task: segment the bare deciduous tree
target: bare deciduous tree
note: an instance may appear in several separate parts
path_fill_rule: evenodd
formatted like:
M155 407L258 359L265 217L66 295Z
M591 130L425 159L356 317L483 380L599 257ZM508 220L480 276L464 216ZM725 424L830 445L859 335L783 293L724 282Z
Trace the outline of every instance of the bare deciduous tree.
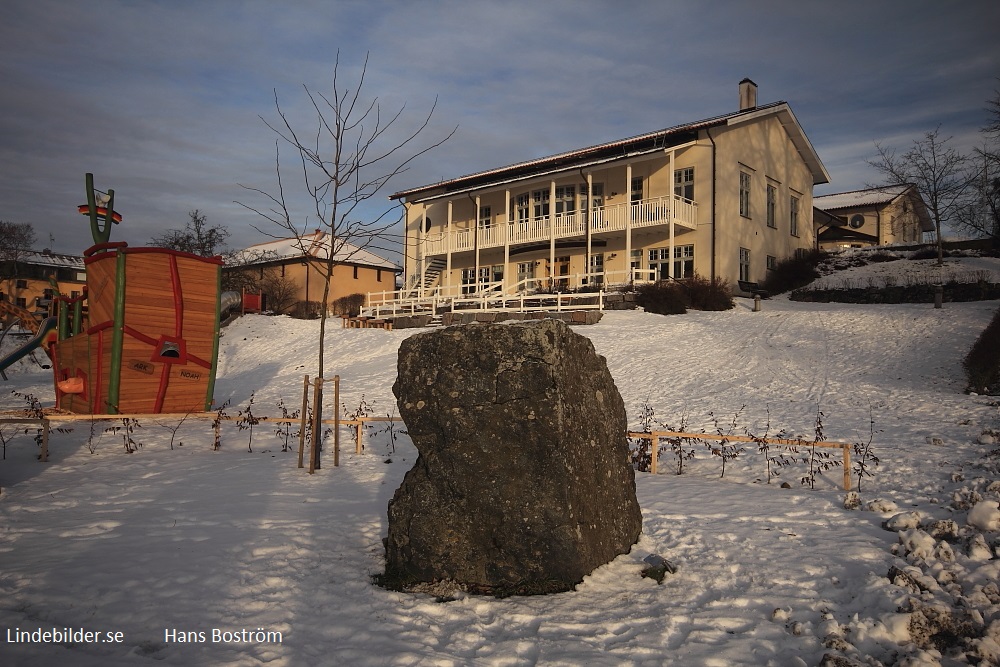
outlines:
M17 223L0 220L0 279L8 280L18 277L18 265L32 249L36 241L36 235L33 226L29 223Z
M959 225L973 233L1000 241L1000 90L995 90L993 98L987 101L987 123L980 129L984 137L984 146L977 150L973 161L976 166L975 176L972 180L970 203L959 211L958 220Z
M322 378L325 369L324 346L331 282L335 266L346 262L397 223L400 218L390 219L390 215L399 205L385 207L381 213L372 214L373 199L381 193L389 182L407 169L415 159L443 143L454 134L454 129L441 139L423 142L422 136L429 126L436 104L411 131L402 128L404 107L386 115L377 97L366 100L363 94L368 63L366 56L356 86L345 85L340 78L339 52L333 70L332 97L303 87L314 117L314 126L301 131L296 128L283 110L275 91L275 104L280 122L275 124L261 118L276 135L276 164L277 184L275 192L241 185L245 189L263 196L267 207L256 207L236 202L270 222L270 228L257 230L274 238L295 238L302 253L315 254L325 279L321 304L317 373ZM297 221L290 210L292 204L285 191L280 151L282 145L289 146L295 156L310 214ZM316 227L325 233L325 240L318 250L313 246Z
M173 229L167 230L163 235L149 239L150 245L186 252L206 257L212 257L223 253L225 241L229 236L229 231L223 226L208 226L207 217L197 209L189 212L189 219L183 230Z
M939 265L943 263L942 224L956 221L958 213L964 205L971 178L968 157L947 145L952 137L942 138L939 127L926 133L922 139L914 140L911 148L901 155L897 155L895 151L876 142L877 157L867 163L883 176L882 186L914 184L925 201L935 226Z

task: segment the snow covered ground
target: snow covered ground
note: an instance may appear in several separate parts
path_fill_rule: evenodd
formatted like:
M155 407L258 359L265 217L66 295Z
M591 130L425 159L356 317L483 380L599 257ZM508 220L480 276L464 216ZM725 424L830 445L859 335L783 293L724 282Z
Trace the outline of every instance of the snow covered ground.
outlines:
M573 593L500 599L461 595L450 601L382 590L369 582L382 568L387 503L417 454L404 435L392 447L387 433L369 435L365 454L355 455L347 430L339 469L328 454L322 469L309 476L266 425L256 427L250 452L247 433L227 424L217 452L207 422L183 423L171 448L169 424L144 420L134 436L142 448L129 455L115 433L90 433L89 423L52 437L50 463L38 463L33 438L21 434L8 443L0 472L0 663L4 665L754 665L816 665L828 653L865 665L999 664L1000 594L997 590L998 470L988 432L1000 429L996 398L965 394L960 360L997 309L999 302L885 306L793 303L777 297L757 313L741 298L733 311L665 317L637 312L608 312L599 325L578 328L606 358L635 428L646 405L656 421L712 431L719 425L812 436L819 410L826 440L868 442L881 463L862 483L859 509L847 510L839 467L819 475L814 490L800 484L808 466L796 462L769 485L763 458L752 445L720 475L721 461L699 445L681 476L673 475L670 451L662 456L660 475L636 472L637 493L644 513L643 536L631 552L592 573ZM216 397L235 415L253 396L255 415L279 416L278 401L297 408L304 374L312 372L318 323L248 315L225 329ZM400 340L416 332L332 328L327 337L347 412L366 400L380 415L392 412L396 354ZM922 647L910 624L917 603L964 613L961 634L975 635L972 654ZM2 387L53 401L50 375L25 361ZM645 556L658 554L678 567L661 585L640 576ZM95 641L32 641L36 630L100 632ZM23 408L23 400L3 392L0 408ZM907 575L887 580L891 566Z

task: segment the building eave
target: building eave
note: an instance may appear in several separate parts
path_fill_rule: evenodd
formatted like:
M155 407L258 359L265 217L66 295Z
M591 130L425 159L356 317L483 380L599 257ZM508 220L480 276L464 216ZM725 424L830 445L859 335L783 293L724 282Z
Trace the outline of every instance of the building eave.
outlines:
M735 120L745 117L754 117L787 109L793 125L798 126L785 102L776 102L749 110L739 111L631 137L467 175L456 178L397 192L389 196L390 200L404 199L410 203L457 195L524 180L573 171L665 150L692 140L700 130L730 124ZM821 175L828 180L828 175L802 131L798 128L801 139L795 145L802 153L806 147L812 154ZM810 165L815 177L817 167Z

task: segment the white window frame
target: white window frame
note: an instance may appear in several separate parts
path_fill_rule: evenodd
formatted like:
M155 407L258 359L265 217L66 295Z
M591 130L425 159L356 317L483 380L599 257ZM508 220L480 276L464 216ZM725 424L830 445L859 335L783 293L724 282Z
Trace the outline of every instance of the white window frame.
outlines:
M793 195L790 198L790 216L789 220L790 224L790 236L799 237L799 218L800 198Z
M750 276L751 258L750 249L741 247L739 250L739 281L752 282Z
M750 219L751 215L750 203L751 199L752 175L746 171L740 170L739 195L739 211L741 216Z
M695 171L694 167L686 167L674 170L674 192L675 196L680 196L683 200L694 202L694 187Z

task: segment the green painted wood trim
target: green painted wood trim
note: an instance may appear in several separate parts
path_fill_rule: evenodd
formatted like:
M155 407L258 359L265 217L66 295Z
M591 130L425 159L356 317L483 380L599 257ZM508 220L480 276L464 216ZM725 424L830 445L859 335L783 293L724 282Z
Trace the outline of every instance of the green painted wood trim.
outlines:
M221 266L217 269L216 293L217 291L213 344L213 349L209 380L205 400L205 411L210 411L212 408L218 362L220 334L221 330L221 298L222 292L221 287L222 275Z
M108 414L118 414L122 360L122 349L124 337L125 302L126 280L125 282L126 256L122 248L118 248L116 252L116 269L114 313L112 335L111 361L107 400Z

